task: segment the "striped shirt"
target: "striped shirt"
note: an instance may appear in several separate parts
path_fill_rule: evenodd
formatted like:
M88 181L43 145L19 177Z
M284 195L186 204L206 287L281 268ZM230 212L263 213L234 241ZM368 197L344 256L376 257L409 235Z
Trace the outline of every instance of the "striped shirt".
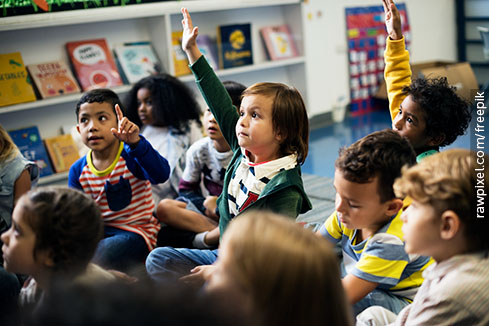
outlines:
M334 243L341 242L343 253L343 261L347 274L351 274L361 279L379 284L377 288L390 292L409 301L413 299L419 287L423 281L422 273L433 261L428 257L413 255L409 255L405 252L402 231L401 210L375 234L359 243L355 241L358 230L345 228L340 221L335 212L329 217L320 229L321 235Z

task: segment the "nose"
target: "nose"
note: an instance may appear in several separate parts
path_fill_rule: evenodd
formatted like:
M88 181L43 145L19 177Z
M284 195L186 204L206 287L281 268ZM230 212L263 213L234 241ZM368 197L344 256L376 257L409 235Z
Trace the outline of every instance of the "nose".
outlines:
M99 130L98 129L97 119L91 119L89 123L89 131Z
M2 242L4 243L2 244L8 245L8 234L10 231L10 229L6 230L6 231L2 233L0 237Z
M404 123L404 122L403 118L398 115L395 119L393 124L396 130L402 130Z
M408 216L409 206L407 209L403 211L403 214L402 212L400 219L401 217L402 222L406 224L408 221Z
M249 119L247 115L245 114L243 115L239 118L239 125L245 127L248 125Z
M138 110L139 112L143 112L147 110L146 109L144 102L141 102L138 106Z
M342 214L344 214L346 211L346 203L341 198L338 194L336 194L335 203L335 207L336 211Z

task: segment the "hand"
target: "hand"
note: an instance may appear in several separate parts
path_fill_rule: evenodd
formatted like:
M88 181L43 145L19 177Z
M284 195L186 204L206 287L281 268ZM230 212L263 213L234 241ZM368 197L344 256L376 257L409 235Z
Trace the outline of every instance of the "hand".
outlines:
M216 221L220 220L219 219L219 216L214 212L216 212L217 204L217 196L207 196L205 200L204 201L203 205L205 208L205 215L210 218Z
M123 272L116 270L111 269L106 271L108 272L114 276L115 276L115 278L121 281L126 284L132 284L138 282L138 279L127 274Z
M187 275L180 278L180 282L181 281L185 283L194 285L201 286L207 281L208 281L213 273L214 273L215 267L214 265L202 265L196 267L192 269L190 274Z
M382 0L385 14L385 22L387 30L389 37L393 40L400 40L402 37L402 28L400 15L393 1L394 0Z
M182 48L186 53L190 64L192 64L202 55L197 45L196 40L198 33L198 26L193 26L191 17L186 8L182 8L181 11L183 16L182 23L183 28L182 43Z
M135 124L123 116L122 110L120 108L118 104L116 104L115 108L118 121L118 130L111 128L111 131L115 137L127 144L131 145L135 145L140 141L139 132L139 127Z

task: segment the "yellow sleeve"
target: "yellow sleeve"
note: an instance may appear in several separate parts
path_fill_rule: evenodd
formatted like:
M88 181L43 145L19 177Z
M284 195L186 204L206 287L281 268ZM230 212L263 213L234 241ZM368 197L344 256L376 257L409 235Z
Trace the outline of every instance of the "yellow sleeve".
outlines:
M412 72L409 63L409 53L405 48L405 41L404 37L400 40L391 40L388 36L386 43L386 48L384 56L385 66L384 74L389 102L389 108L392 121L399 112L399 107L406 96L401 92L403 88L411 83Z

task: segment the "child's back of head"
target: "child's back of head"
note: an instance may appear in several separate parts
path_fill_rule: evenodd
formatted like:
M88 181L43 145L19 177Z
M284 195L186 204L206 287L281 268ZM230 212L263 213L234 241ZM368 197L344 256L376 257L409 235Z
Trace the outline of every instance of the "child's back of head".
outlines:
M335 163L335 168L340 171L345 179L349 181L362 184L371 182L376 177L378 177L378 191L382 203L395 197L393 186L394 180L401 174L401 170L404 165L412 166L416 161L416 156L414 151L408 140L402 137L393 130L388 129L380 131L374 132L360 139L348 147L340 149L339 156Z
M240 83L233 81L224 81L223 84L226 89L226 90L231 98L233 104L239 111L239 108L241 104L241 100L243 92L246 90L246 86Z
M77 102L76 107L76 116L78 122L80 107L85 103L109 103L113 109L114 114L118 115L117 114L115 109L115 105L118 104L123 113L124 111L123 106L118 95L110 89L105 89L102 88L98 89L94 89L83 94L79 101Z

